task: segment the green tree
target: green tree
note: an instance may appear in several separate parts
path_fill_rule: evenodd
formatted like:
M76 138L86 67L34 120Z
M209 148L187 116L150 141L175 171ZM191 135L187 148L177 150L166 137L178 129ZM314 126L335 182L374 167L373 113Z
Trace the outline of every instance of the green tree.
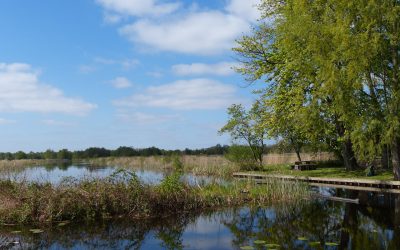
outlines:
M289 63L286 55L285 48L281 43L277 36L277 27L269 24L266 22L261 24L253 30L253 34L245 36L237 41L237 47L233 49L237 54L241 63L235 70L244 75L248 81L252 82L260 80L265 81L268 85L261 91L261 99L264 111L263 118L264 126L268 127L270 136L282 140L295 151L300 159L300 151L303 145L312 143L315 148L325 143L333 152L339 152L339 136L335 130L332 117L327 108L326 102L313 101L313 81L304 76L300 75L301 70L307 72L311 66L303 64L297 65ZM320 104L317 108L315 104Z
M48 160L53 159L57 159L57 153L50 149L47 149L43 154L43 158Z
M263 161L263 156L265 145L265 141L267 138L267 130L265 126L263 126L263 113L262 106L259 101L253 104L250 110L246 111L244 107L239 104L235 104L228 108L228 114L230 118L226 125L218 132L223 133L229 133L234 141L243 141L249 146L254 159L261 166Z
M326 111L332 118L342 146L342 151L348 160L354 156L361 160L370 161L379 156L390 146L392 158L393 171L395 179L400 179L400 75L400 3L396 1L358 0L354 1L336 0L312 1L296 0L284 1L279 10L281 14L276 23L279 36L279 43L284 51L290 64L296 68L307 67L299 71L299 76L313 80L312 104L317 107L322 103L326 103Z
M59 150L57 154L57 159L62 160L72 160L72 154L69 150L65 149L61 149L63 150Z
M23 159L27 159L27 157L26 153L22 151L19 151L14 154L14 159L19 160Z
M358 166L357 158L362 161L370 161L378 155L387 160L389 147L392 158L393 171L396 179L400 179L400 66L400 31L400 3L396 1L358 0L354 1L336 0L308 1L304 0L264 0L261 9L267 21L255 28L252 35L244 37L238 41L238 47L234 49L238 54L242 63L238 71L246 76L249 81L264 80L269 84L264 91L263 98L270 115L266 124L274 134L284 137L293 133L314 143L326 143L334 152L339 152L347 169L351 170Z

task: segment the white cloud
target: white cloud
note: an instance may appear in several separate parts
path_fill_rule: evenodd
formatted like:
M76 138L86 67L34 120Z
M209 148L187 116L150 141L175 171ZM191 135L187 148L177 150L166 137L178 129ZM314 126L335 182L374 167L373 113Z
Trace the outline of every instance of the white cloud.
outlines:
M51 119L44 119L46 120L42 120L41 122L46 125L50 126L54 126L69 127L76 126L76 124L74 123L62 121L59 121Z
M16 121L15 120L11 120L2 118L0 118L0 125L11 124L16 123Z
M119 60L106 58L100 57L96 57L95 59L94 57L94 62L99 64L108 65L119 65L124 69L128 70L133 68L140 64L140 61L136 59L123 59Z
M123 77L118 77L110 81L110 82L115 88L120 89L128 88L132 86L132 84L127 78Z
M233 67L237 66L237 63L233 62L219 62L221 63L213 64L194 63L192 64L183 64L173 65L172 68L173 73L180 76L201 75L211 75L226 76L230 75L234 73Z
M147 124L162 123L167 122L173 120L181 119L182 118L178 115L159 115L147 113L139 112L130 113L125 111L126 112L119 112L117 115L118 118L124 121L129 122L140 124Z
M207 55L220 53L230 49L234 44L234 40L240 36L244 32L250 29L248 22L236 16L215 11L191 13L189 15L169 21L161 22L146 20L140 20L133 24L127 25L120 29L120 33L128 38L131 42L142 44L156 50L178 52L182 53Z
M165 18L162 20L151 18L143 18L130 25L126 25L120 29L120 33L136 44L140 44L151 49L163 51L169 51L190 54L198 54L203 55L218 54L230 49L234 44L235 39L239 37L244 33L250 30L251 24L256 21L260 14L257 6L261 0L229 0L223 10L199 10L200 8L191 8L188 10L182 10L174 16L168 15L169 19ZM183 12L187 13L182 15Z
M227 6L226 5L226 10L230 13L252 22L258 21L256 20L260 18L260 10L259 12L258 5L260 4L260 0L231 0Z
M0 63L0 112L38 112L47 113L51 112L72 114L77 115L85 115L97 106L93 104L88 103L76 98L70 98L63 95L62 91L49 85L44 84L39 81L39 73L33 70L31 66L27 64L17 63L10 64Z
M143 93L134 95L127 98L114 101L114 105L122 107L136 107L141 106L165 108L182 110L203 109L218 109L227 107L234 102L238 102L237 97L235 97L236 89L234 86L221 83L220 82L208 79L195 79L191 80L182 80L159 86L148 87Z
M137 16L147 16L145 15L158 16L168 14L173 12L179 8L180 4L178 3L160 3L156 0L97 0L97 4L98 3L108 12L115 13L111 14L106 13L106 18L108 14L110 16L114 16L111 21L116 21L116 14L122 15Z

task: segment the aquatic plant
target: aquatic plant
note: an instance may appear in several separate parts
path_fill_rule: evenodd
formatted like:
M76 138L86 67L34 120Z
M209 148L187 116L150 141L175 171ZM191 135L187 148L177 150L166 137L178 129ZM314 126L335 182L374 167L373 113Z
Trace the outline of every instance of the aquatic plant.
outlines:
M181 181L179 172L168 176L159 185L151 185L142 183L133 171L119 170L109 177L100 179L89 178L78 181L73 178L64 179L58 186L47 183L16 182L8 180L0 180L0 223L11 223L54 222L58 223L69 220L92 220L120 216L124 216L133 218L156 217L177 213L182 213L205 209L211 209L221 207L245 205L263 205L281 201L295 201L308 196L308 189L304 184L273 181L269 182L264 185L258 185L252 182L235 182L223 184L213 183L201 186L191 186Z

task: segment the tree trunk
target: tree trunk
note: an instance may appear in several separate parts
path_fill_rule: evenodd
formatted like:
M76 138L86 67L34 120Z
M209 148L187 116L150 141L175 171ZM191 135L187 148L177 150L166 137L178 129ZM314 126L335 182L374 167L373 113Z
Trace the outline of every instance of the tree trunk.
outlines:
M382 168L387 169L389 169L390 165L391 156L390 153L390 149L388 145L386 144L385 144L382 149L381 162L381 164Z
M391 149L392 159L392 164L393 170L394 180L400 180L400 147L399 138L396 138L392 145Z
M300 150L296 149L295 150L296 154L299 161L302 161L300 154Z
M349 171L354 170L358 168L358 164L356 160L354 151L353 150L353 146L351 140L348 138L342 142L341 149L341 153L343 160L344 165L347 171ZM346 130L342 122L340 122L336 121L336 129L338 134L341 138L345 137L345 132Z
M345 167L348 171L354 170L358 168L358 164L355 157L355 154L352 147L352 143L350 139L346 139L343 143L342 150L342 154Z

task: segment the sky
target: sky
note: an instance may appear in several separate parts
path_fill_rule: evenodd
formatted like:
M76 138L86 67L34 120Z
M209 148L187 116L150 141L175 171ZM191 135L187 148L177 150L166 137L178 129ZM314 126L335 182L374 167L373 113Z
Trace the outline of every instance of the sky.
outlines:
M256 6L259 0L204 0L200 1L182 0L58 0L5 0L0 2L0 152L58 150L64 148L78 150L93 146L113 149L123 145L139 148L154 146L167 149L202 148L218 144L230 144L230 139L228 135L219 136L218 131L228 119L226 109L233 103L249 104L253 98L252 90L241 76L231 68L238 65L237 56L230 49L235 46L235 40L248 33L260 17Z

